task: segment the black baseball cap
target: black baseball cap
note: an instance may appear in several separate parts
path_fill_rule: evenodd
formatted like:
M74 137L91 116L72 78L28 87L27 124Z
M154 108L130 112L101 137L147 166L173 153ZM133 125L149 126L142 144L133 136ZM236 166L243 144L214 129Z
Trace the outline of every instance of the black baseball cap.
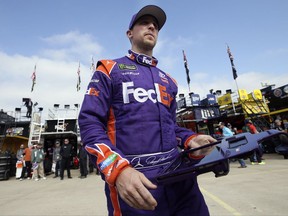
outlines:
M154 5L148 5L137 11L139 12L133 15L129 25L129 30L131 30L138 19L145 15L149 15L154 16L158 23L159 30L162 28L166 21L166 15L164 11L159 7Z

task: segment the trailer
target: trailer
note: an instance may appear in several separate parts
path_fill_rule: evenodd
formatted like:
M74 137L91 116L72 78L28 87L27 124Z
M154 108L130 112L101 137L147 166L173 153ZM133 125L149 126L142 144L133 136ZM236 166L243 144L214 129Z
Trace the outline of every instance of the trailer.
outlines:
M80 137L78 123L78 106L73 109L67 106L62 109L59 108L59 106L54 106L54 109L48 109L48 118L44 120L43 124L40 117L38 113L33 113L33 117L31 121L29 141L28 145L32 145L36 144L40 142L43 143L44 152L45 152L44 166L44 170L46 174L52 173L53 155L53 149L55 146L55 142L59 141L62 147L65 139L69 139L70 144L73 146L73 151L71 157L71 168L78 168L77 159L77 150Z

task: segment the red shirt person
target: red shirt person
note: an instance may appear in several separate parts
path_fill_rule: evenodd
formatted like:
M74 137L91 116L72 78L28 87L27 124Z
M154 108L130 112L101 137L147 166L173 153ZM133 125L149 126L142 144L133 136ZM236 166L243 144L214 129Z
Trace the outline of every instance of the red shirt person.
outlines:
M252 165L259 164L265 164L264 160L263 162L261 156L259 153L259 151L254 151L253 155L250 158L251 163ZM248 127L249 131L251 134L255 134L259 133L257 129L254 124L253 124L251 120L247 119L246 118L244 122L247 127Z

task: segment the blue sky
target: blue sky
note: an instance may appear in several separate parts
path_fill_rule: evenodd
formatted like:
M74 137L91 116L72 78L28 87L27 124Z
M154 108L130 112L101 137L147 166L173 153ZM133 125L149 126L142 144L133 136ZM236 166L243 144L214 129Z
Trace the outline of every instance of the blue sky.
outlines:
M238 74L237 83L239 88L247 89L248 92L261 87L261 83L276 84L277 87L288 83L288 0L244 0L240 1L226 0L210 0L150 1L124 0L120 1L72 0L67 1L51 0L47 1L31 0L0 0L0 82L0 109L7 111L12 111L17 107L22 107L22 97L30 97L46 110L56 103L61 105L81 103L91 75L90 67L92 55L95 61L105 58L113 59L124 56L131 45L126 36L126 31L132 15L145 5L152 4L160 6L167 13L167 22L160 32L157 45L153 54L159 61L159 67L174 77L178 81L179 93L188 93L185 71L183 61L182 50L185 50L189 65L191 82L190 87L191 91L199 93L202 100L211 89L224 91L228 89L236 90L236 84L233 79L230 62L227 53L226 44L228 44L234 57L234 61ZM81 64L81 90L76 92L77 72L79 60ZM35 63L37 67L37 79L34 91L30 91L32 83L31 78Z

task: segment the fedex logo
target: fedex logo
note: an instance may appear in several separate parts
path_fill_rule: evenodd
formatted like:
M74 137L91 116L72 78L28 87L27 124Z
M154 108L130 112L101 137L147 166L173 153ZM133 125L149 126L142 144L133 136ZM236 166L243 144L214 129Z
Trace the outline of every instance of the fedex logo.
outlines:
M143 103L147 101L147 100L151 100L154 103L159 102L169 107L173 99L170 94L167 93L166 87L161 85L157 83L154 83L154 89L150 89L146 90L146 89L140 87L138 88L134 88L134 82L132 81L130 82L123 82L122 85L123 102L126 104L130 103L130 98L128 97L133 97L137 102Z
M98 91L94 88L93 87L89 88L86 92L86 96L87 95L99 96L99 91Z
M150 65L152 65L152 59L150 59L145 56L144 56L142 61L144 61L142 62Z

